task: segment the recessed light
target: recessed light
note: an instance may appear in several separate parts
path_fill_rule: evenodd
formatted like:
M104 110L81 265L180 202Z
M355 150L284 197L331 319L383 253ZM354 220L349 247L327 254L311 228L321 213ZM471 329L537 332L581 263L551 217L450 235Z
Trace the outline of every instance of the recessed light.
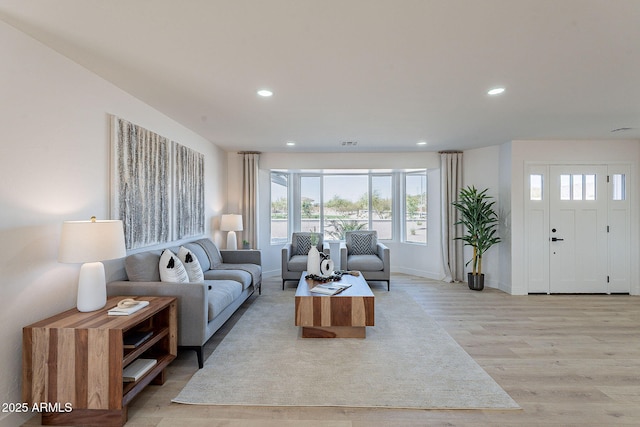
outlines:
M427 145L427 142L426 141L420 141L415 144L419 146L423 146Z
M497 95L502 94L505 90L505 88L503 87L497 87L492 89L491 89L486 93L489 95Z
M288 146L294 146L296 145L295 141L287 141L286 144Z
M273 95L273 92L270 90L266 89L262 89L257 91L257 94L263 97L269 97Z

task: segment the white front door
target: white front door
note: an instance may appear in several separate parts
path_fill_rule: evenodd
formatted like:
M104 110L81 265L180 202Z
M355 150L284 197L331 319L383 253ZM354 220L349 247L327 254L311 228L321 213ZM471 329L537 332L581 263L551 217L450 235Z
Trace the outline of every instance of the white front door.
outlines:
M607 220L607 165L551 165L549 169L549 274L549 293L608 293Z

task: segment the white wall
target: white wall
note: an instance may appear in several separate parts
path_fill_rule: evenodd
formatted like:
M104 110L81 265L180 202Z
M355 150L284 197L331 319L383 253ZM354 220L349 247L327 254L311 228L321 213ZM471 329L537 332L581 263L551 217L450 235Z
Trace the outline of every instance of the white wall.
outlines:
M92 214L102 219L109 217L109 114L114 114L188 146L204 154L206 169L206 218L212 219L224 209L226 198L226 155L206 140L90 72L0 21L0 45L2 94L0 102L0 239L5 250L0 260L0 301L4 302L0 315L0 394L3 402L21 402L21 353L22 327L75 306L79 265L60 264L56 261L62 220L88 219ZM18 426L26 418L17 414L0 413L0 426Z
M488 195L495 198L497 211L500 211L500 146L491 146L485 148L466 150L463 155L463 186L467 186L471 185L481 190L488 188ZM483 257L483 272L485 275L485 287L501 288L505 285L500 284L502 279L500 266L501 256L501 252L503 244L499 243L488 250ZM464 250L465 258L465 264L472 256L472 249L466 246ZM470 271L470 268L466 267L465 272Z
M631 257L632 263L632 294L640 294L640 286L638 282L638 217L640 205L638 195L638 162L640 158L640 141L635 140L629 141L620 140L612 141L512 141L510 150L511 178L512 183L511 194L511 274L512 280L511 294L522 295L527 293L524 271L524 250L526 242L524 242L524 181L526 162L582 164L615 163L631 163L631 175L628 187L629 195L631 199L632 249Z

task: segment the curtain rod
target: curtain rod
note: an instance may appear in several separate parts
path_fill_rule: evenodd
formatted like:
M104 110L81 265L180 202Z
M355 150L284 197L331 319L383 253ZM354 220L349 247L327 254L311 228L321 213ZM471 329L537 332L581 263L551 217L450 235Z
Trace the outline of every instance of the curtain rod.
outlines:
M261 152L257 151L240 151L238 152L236 153L238 154L242 154L240 155L247 154L262 154Z
M437 153L442 154L450 154L459 153L463 153L463 151L457 150L444 150Z

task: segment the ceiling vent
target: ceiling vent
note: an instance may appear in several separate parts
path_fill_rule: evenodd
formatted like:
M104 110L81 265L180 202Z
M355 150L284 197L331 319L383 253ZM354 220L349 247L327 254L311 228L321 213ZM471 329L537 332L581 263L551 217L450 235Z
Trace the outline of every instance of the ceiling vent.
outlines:
M342 144L340 145L347 147L353 147L357 145L359 143L356 141L344 141L340 143Z
M619 128L611 130L611 133L618 132L622 132L634 129L630 127L622 127L620 128Z

